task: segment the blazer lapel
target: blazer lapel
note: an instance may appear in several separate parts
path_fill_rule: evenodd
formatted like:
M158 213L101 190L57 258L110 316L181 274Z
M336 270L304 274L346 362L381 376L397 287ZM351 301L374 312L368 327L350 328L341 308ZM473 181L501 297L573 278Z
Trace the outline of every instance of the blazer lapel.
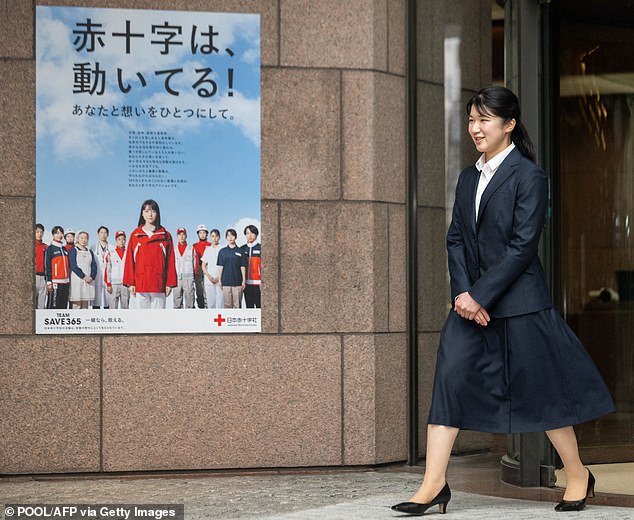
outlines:
M480 203L476 227L478 227L487 204L492 195L515 171L518 164L521 158L521 153L515 148L502 163L498 169L483 193Z

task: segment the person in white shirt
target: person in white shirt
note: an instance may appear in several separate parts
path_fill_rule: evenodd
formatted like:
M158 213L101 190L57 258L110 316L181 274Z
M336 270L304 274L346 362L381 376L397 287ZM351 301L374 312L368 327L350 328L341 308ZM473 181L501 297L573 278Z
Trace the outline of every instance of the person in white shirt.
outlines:
M109 309L110 299L105 281L105 274L107 267L107 259L109 255L116 254L115 249L112 245L108 243L109 229L105 226L100 226L97 231L98 241L91 249L96 256L98 269L94 282L95 288L95 296L92 302L92 308L97 309L102 308Z
M210 236L210 245L206 248L202 258L202 270L204 274L205 284L205 292L207 304L207 308L215 309L223 308L224 299L222 289L220 283L217 262L218 254L221 249L219 245L220 233L218 229L212 229Z

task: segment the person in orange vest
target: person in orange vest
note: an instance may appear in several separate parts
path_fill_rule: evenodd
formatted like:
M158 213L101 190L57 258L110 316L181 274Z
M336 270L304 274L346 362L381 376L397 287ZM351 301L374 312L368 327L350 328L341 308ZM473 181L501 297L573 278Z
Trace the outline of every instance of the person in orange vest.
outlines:
M70 278L70 274L68 253L62 241L64 236L64 229L60 226L54 226L52 230L53 240L51 244L46 248L44 257L45 267L45 276L48 294L47 305L47 309L66 309L68 305Z
M246 257L245 261L247 270L245 287L244 292L245 303L247 308L261 308L261 245L257 240L259 233L258 228L254 225L247 225L244 230L244 234L248 242L241 247Z

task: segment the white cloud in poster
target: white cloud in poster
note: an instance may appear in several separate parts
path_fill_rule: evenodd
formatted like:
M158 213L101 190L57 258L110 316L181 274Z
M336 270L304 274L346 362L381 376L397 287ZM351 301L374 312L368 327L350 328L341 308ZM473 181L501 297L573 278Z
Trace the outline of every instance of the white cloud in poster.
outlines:
M192 88L192 73L197 68L203 68L204 64L187 58L191 53L187 38L183 37L184 45L172 48L168 61L154 45L148 53L149 41L141 43L132 39L130 55L124 52L124 38L107 38L105 47L98 47L98 59L101 69L108 73L104 94L99 96L73 95L73 64L83 61L95 61L97 53L88 60L85 54L80 56L72 45L71 25L55 18L55 10L38 8L37 25L37 93L38 99L37 128L39 137L48 137L53 151L57 157L71 160L75 158L86 159L108 156L116 135L120 135L121 127L130 130L152 127L152 121L146 118L125 118L73 116L73 105L83 108L87 105L110 107L129 104L144 106L176 107L181 108L203 106L213 111L229 106L233 117L222 122L235 126L258 148L260 141L260 99L246 97L237 87L232 98L227 97L225 92L220 92L211 100L199 97ZM125 20L129 18L132 27L148 27L166 22L192 27L192 12L85 9L77 19L82 20L90 17L107 28L107 34L125 29ZM238 58L245 63L257 64L259 31L257 17L222 13L211 18L218 21L213 29L219 32L213 44L223 51L233 45L238 35L248 48ZM151 78L154 89L144 89L148 96L137 103L131 103L119 88L116 76L117 68L130 72L126 81L138 88L136 73L143 75L149 83ZM173 77L172 86L180 91L180 96L173 96L162 90L164 77L157 78L155 71L178 66L191 73ZM196 127L209 121L197 121L192 118L179 131L195 131ZM179 120L168 124L178 131ZM208 30L201 20L199 31ZM154 37L150 34L146 34L146 41ZM157 84L162 89L156 92Z

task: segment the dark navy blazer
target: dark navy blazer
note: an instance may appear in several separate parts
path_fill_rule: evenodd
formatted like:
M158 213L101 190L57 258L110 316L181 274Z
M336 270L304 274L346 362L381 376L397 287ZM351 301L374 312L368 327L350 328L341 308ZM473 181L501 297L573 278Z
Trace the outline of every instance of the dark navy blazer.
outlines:
M473 165L462 171L458 180L451 224L447 234L447 246L452 300L459 294L466 291L494 317L507 317L530 313L549 308L552 303L543 268L538 256L539 239L544 225L548 201L548 182L544 171L520 153L516 147L504 160L483 193L477 223L475 216L475 198L479 175L477 168Z

